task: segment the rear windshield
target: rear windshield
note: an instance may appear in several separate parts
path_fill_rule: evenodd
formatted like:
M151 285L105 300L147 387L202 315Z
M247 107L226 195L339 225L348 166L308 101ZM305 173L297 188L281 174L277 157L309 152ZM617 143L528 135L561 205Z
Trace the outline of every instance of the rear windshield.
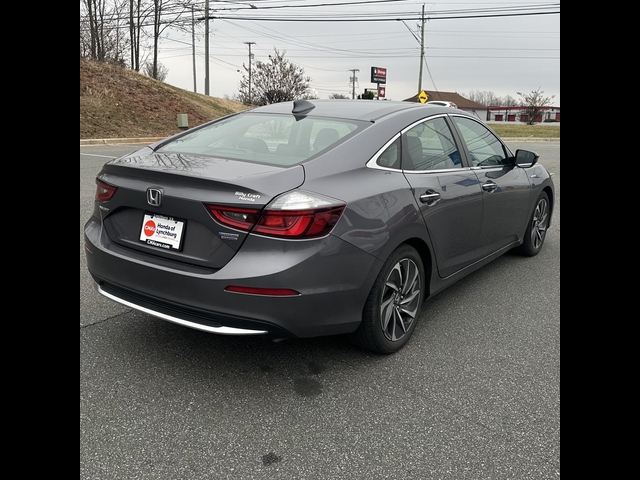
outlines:
M304 117L298 120L292 115L284 115L249 113L243 113L219 121L192 132L161 147L160 152L169 152L206 155L266 164L288 166L303 162L323 151L327 151L367 126L370 122L324 118Z

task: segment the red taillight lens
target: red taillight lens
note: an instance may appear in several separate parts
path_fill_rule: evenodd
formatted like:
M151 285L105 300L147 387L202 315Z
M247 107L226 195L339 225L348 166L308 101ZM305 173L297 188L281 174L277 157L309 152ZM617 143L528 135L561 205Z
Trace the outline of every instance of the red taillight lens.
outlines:
M224 225L243 230L250 231L260 217L260 210L256 209L249 209L211 205L207 205L209 210L218 221Z
M274 296L298 296L301 294L295 290L289 289L259 288L251 287L233 286L227 286L224 290L228 292L241 293L253 295Z
M277 237L293 239L305 239L321 237L329 234L340 218L345 208L345 204L335 199L313 193L301 191L293 191L278 197L263 210L229 207L214 205L206 205L210 212L221 224L246 231L263 235Z
M339 219L344 209L344 205L332 208L300 211L265 211L252 231L257 233L274 236L305 238L312 238L324 236L331 231Z
M116 187L107 184L101 181L96 178L97 189L96 189L95 200L100 201L106 201L110 200L116 191Z

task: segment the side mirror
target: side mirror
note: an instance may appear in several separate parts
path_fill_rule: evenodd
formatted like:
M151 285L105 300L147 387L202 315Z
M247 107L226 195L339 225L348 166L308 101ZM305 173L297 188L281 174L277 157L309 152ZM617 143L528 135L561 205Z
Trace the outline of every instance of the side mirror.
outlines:
M517 149L515 157L515 164L520 167L530 167L536 164L540 156L538 154L532 151Z

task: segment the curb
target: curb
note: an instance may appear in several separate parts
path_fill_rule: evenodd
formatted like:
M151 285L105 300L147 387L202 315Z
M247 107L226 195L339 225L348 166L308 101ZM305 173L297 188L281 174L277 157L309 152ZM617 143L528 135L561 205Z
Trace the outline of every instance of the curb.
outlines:
M560 138L547 138L525 137L500 137L505 143L512 142L553 142L560 143Z
M106 145L129 144L150 144L164 139L168 137L146 137L142 138L119 138L97 139L80 139L80 146L93 145Z

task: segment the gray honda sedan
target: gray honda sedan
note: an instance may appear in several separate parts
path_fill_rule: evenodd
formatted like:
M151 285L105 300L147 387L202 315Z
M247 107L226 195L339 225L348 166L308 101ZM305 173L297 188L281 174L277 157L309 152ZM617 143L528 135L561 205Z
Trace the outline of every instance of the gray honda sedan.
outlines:
M414 332L426 299L513 248L528 256L535 256L543 246L554 206L554 185L533 151L512 151L482 121L458 109L408 102L339 100L302 100L259 107L212 121L106 163L96 179L95 208L85 227L86 262L99 292L110 299L168 321L211 333L279 338L348 334L359 346L385 355L402 349Z

